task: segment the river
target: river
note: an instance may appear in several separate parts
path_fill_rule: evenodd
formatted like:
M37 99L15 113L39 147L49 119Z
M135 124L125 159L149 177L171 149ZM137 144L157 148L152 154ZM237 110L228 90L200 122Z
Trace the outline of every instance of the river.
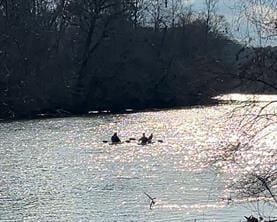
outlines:
M136 113L112 115L97 115L85 117L42 119L0 123L1 134L0 155L0 221L111 221L241 221L243 217L254 213L256 205L248 200L233 198L233 191L225 186L231 172L210 165L210 161L216 153L216 149L228 139L234 136L235 129L226 114L235 107L231 105L216 106L141 112ZM142 146L133 140L119 145L110 145L102 140L109 140L113 132L118 132L121 139L125 141L129 138L139 138L144 131L147 135L154 134L153 144ZM144 193L156 198L156 203L151 211L149 207L150 200ZM265 152L274 152L275 147L265 146ZM277 215L275 210L270 208L270 215ZM260 202L260 207L268 208Z

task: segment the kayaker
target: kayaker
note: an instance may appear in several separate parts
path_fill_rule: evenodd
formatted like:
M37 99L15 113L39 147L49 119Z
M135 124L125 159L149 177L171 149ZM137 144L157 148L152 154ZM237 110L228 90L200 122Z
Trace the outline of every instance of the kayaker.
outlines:
M121 141L117 135L117 133L114 133L112 137L111 138L111 142L113 143L117 143L121 142Z
M148 139L145 135L145 133L143 133L143 136L138 140L141 141L142 146L143 145L147 143L148 141Z
M150 143L152 142L153 135L152 132L148 138L147 142Z

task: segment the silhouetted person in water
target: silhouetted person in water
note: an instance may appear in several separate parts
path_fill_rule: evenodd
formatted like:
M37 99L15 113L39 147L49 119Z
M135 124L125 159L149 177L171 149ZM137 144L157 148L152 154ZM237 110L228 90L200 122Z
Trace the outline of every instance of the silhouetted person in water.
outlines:
M153 135L152 132L148 138L147 142L150 143L152 142Z
M143 145L147 143L148 141L148 139L145 135L145 133L143 133L143 136L138 140L141 141L142 146Z
M111 142L113 143L117 143L121 142L121 141L117 135L117 133L113 133L115 134L111 137Z

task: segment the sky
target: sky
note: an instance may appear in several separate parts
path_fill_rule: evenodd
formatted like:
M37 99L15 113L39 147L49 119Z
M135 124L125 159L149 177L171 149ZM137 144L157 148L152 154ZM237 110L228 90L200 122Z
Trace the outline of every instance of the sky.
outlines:
M259 5L252 4L251 7L247 7L247 10L242 10L241 3L245 4L251 1L245 0L218 0L217 9L217 14L224 15L230 26L234 38L240 41L247 42L248 44L257 46L258 45L266 46L267 45L277 46L277 35L271 39L265 38L260 41L259 42L260 38L258 36L257 31L254 26L246 21L246 19L241 18L239 22L238 21L239 16L245 15L246 13L250 16L258 14L260 16L262 13L256 13L258 12L262 12L266 14L265 18L272 18L277 20L277 1L272 0L271 7L266 7L266 5L261 8L257 6ZM192 9L196 11L200 11L204 10L205 6L204 4L205 0L188 0L190 5L192 3Z

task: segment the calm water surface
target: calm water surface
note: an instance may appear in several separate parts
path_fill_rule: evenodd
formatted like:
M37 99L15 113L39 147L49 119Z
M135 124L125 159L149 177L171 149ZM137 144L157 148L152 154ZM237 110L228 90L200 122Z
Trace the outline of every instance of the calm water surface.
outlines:
M196 108L151 112L144 112L125 115L115 115L22 121L0 124L0 171L1 175L0 186L0 221L143 221L199 221L241 221L244 215L250 215L253 209L252 204L245 200L235 200L230 204L225 198L232 195L232 191L225 188L226 182L230 172L209 166L209 161L214 157L217 148L229 137L233 137L236 129L226 120L226 114L232 107L227 105L204 108L200 107ZM147 134L154 133L154 143L146 146L137 145L136 141L119 145L110 145L101 141L109 139L114 132L118 132L123 141L131 137L139 138L143 131ZM145 192L158 199L152 210L149 210L149 200L144 193ZM265 144L263 149L269 153L274 149L271 145ZM165 143L159 143L157 139L162 139Z

